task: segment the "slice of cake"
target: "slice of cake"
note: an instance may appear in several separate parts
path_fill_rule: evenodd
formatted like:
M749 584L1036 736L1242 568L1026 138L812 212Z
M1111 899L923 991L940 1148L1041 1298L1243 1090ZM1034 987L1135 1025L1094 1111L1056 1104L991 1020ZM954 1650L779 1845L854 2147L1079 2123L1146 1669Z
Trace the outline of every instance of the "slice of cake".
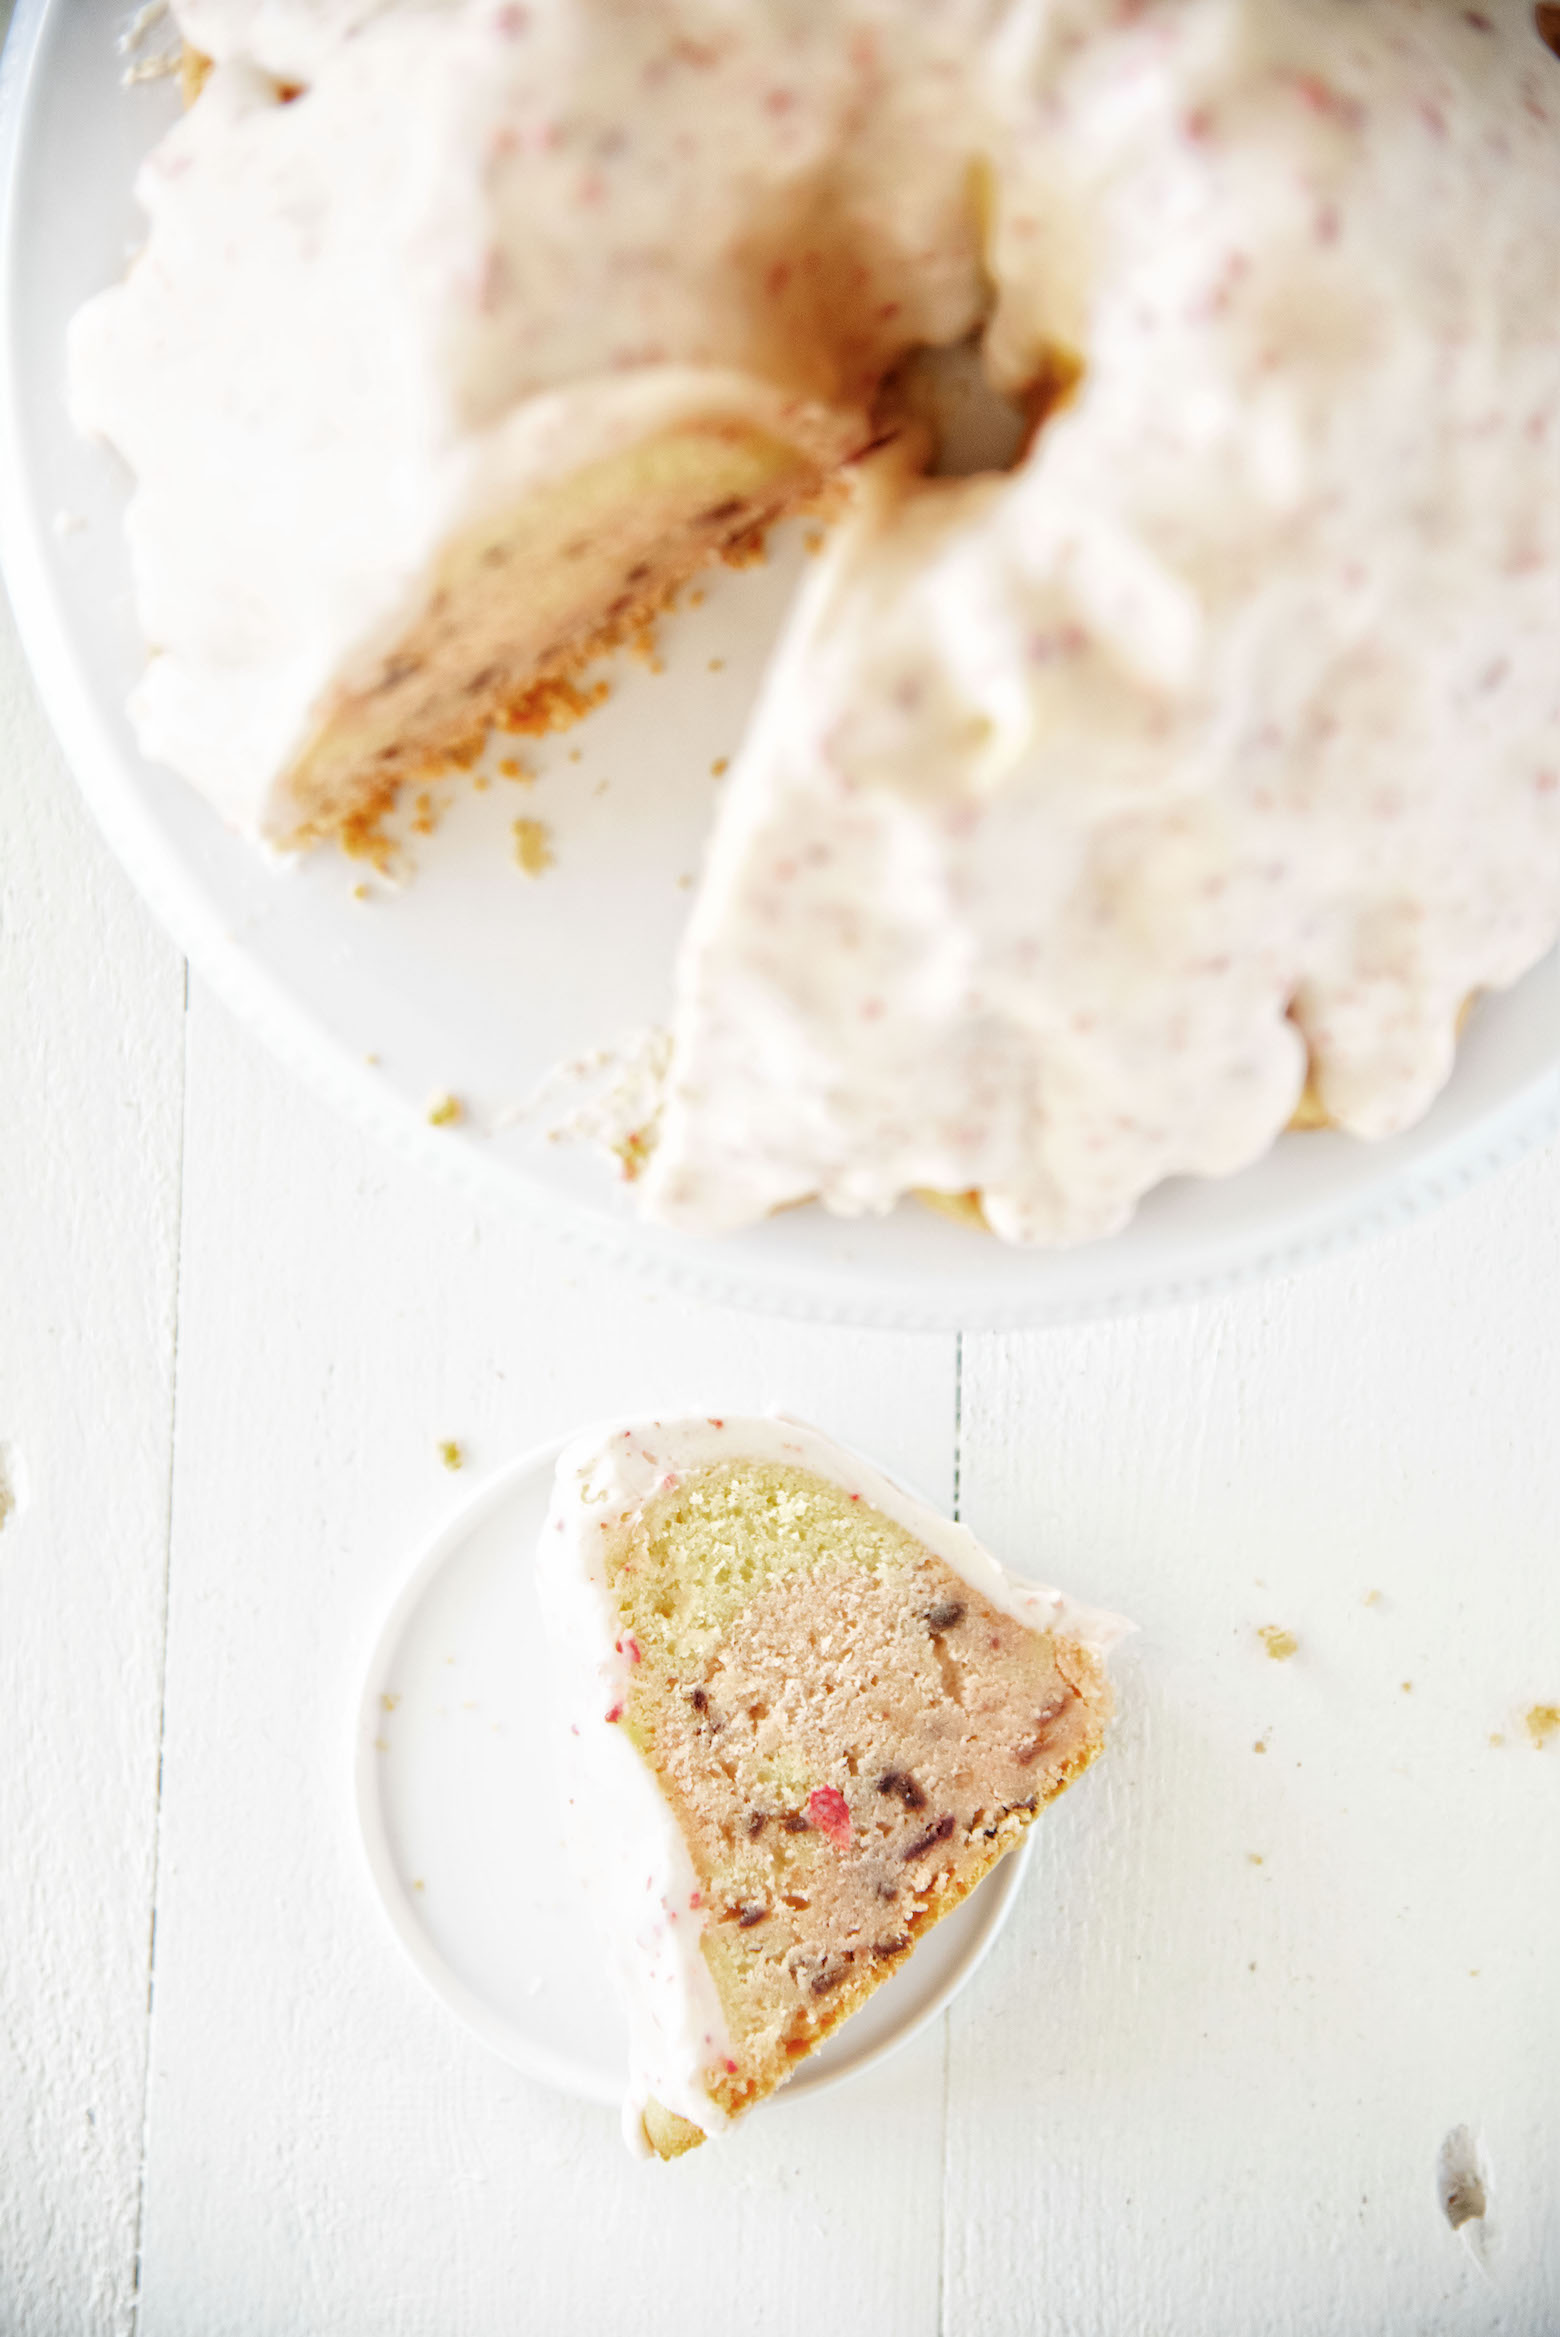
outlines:
M538 1562L577 1764L573 1806L632 2027L625 2133L635 2150L675 2157L766 2097L885 1980L1100 1751L1112 1703L1103 1658L1126 1625L1008 1576L972 1536L815 1431L781 1418L636 1421L584 1434L562 1453Z

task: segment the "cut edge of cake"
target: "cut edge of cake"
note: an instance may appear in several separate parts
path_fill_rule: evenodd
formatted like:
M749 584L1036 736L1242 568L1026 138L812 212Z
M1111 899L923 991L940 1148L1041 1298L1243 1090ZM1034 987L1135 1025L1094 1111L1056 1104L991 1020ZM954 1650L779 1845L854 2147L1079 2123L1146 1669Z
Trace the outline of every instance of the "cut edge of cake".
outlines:
M719 560L740 567L759 554L768 529L803 512L828 518L843 500L840 472L879 435L867 410L801 397L768 380L718 367L668 366L640 401L644 417L609 411L598 448L555 466L522 461L509 493L490 493L458 519L404 597L402 611L344 665L273 781L260 827L267 844L289 853L334 840L353 857L387 858L383 823L408 785L474 767L494 732L538 736L567 727L607 694L602 683L581 685L586 670L643 634L700 572ZM187 41L177 62L185 110L200 102L221 68ZM300 84L276 84L281 105L307 93ZM532 400L539 413L560 404L555 392Z
M824 451L817 416L796 414L789 436L779 415L749 418L713 379L705 412L693 410L462 530L447 542L406 623L331 694L307 743L278 783L289 849L337 839L350 853L373 856L383 820L409 783L473 767L493 732L537 736L566 727L597 703L605 688L581 682L588 668L642 634L702 570L721 559L739 565L759 548L766 530L798 512L826 508L835 461L854 450L866 425L843 421L840 443Z

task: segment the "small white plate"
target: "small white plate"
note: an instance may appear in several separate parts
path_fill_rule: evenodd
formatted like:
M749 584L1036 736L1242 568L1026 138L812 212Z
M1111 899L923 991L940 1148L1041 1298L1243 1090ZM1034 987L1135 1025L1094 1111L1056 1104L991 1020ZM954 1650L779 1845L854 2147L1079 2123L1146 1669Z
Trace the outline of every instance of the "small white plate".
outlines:
M371 879L367 903L352 897L360 869L327 851L281 874L222 826L191 788L139 757L123 708L145 654L134 622L122 525L127 483L113 458L75 436L64 407L64 330L79 301L119 278L142 226L130 188L139 158L178 110L171 85L124 88L116 46L127 0L19 0L0 81L0 531L8 585L44 702L105 834L155 910L234 1011L317 1090L446 1177L704 1295L792 1314L916 1327L987 1327L1084 1319L1196 1293L1307 1259L1400 1220L1532 1142L1560 1119L1560 958L1553 954L1511 993L1484 1002L1465 1038L1451 1085L1419 1128L1376 1147L1330 1133L1288 1137L1238 1178L1163 1186L1121 1236L1071 1252L1021 1253L909 1203L881 1221L844 1221L801 1207L735 1238L709 1242L641 1224L612 1166L589 1145L549 1141L569 1098L514 1114L554 1067L667 1018L673 957L719 790L712 767L733 751L805 553L799 530L783 531L766 566L709 578L706 599L663 628L664 673L619 659L609 702L575 732L525 748L537 779L455 790L439 833L417 843L417 880L396 896ZM534 881L516 867L510 824L521 814L550 826L556 864ZM429 1126L430 1099L449 1091L468 1103L460 1128Z
M371 1875L396 1934L432 1991L501 2057L533 2077L594 2101L619 2101L627 2076L627 2034L570 1858L555 1754L551 1685L532 1563L550 1498L557 1443L525 1455L486 1481L422 1554L385 1622L366 1675L357 1724L355 1776L358 1817ZM913 1956L791 2080L780 2098L813 2092L879 2060L931 2022L971 1977L1004 1922L1031 1855L1028 1840L918 1946Z

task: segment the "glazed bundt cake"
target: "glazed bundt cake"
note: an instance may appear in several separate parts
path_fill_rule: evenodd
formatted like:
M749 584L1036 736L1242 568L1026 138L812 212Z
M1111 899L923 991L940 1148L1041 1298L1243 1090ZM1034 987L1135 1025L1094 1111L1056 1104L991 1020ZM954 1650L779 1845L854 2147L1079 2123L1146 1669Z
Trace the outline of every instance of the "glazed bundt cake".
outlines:
M474 757L491 722L540 728L579 709L581 663L656 608L703 559L827 490L849 507L799 606L730 779L681 960L670 1069L642 1205L671 1225L720 1232L808 1196L853 1213L929 1188L1018 1242L1073 1242L1110 1232L1165 1177L1237 1170L1300 1115L1374 1139L1410 1125L1444 1082L1467 1001L1519 978L1560 930L1560 68L1523 0L1469 10L1416 0L555 0L520 8L488 0L185 0L178 19L215 68L142 177L151 235L127 282L83 313L72 346L75 408L136 471L130 533L151 663L135 704L142 740L246 827L282 841L370 827L408 773ZM902 372L917 352L975 340L989 380L1031 418L1010 469L934 478Z

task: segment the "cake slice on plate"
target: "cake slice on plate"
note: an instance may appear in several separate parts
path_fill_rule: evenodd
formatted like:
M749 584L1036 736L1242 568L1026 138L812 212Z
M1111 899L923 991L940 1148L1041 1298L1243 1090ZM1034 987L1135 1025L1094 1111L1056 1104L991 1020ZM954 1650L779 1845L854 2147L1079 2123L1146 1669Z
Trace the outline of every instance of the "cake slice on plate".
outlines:
M786 1419L700 1418L622 1424L583 1435L563 1451L538 1563L577 1758L573 1804L630 2017L632 2066L624 2123L632 2147L674 2157L765 2098L885 1980L1100 1751L1112 1704L1103 1658L1125 1625L1009 1577L973 1537L816 1432Z

